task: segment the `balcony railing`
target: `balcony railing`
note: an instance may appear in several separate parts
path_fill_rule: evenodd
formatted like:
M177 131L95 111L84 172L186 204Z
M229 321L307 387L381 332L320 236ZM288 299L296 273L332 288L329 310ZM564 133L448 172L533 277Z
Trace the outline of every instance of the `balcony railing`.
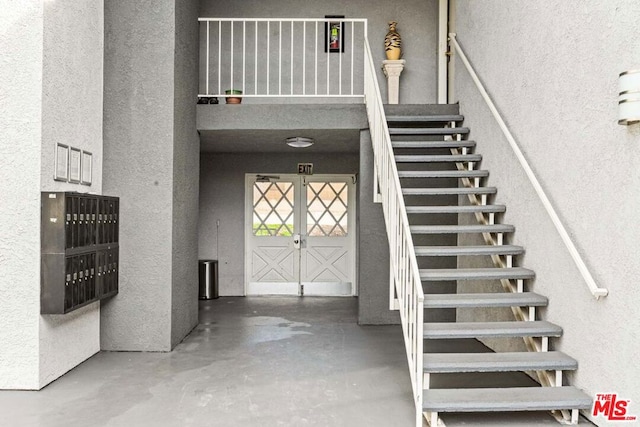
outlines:
M316 19L292 19L200 18L201 51L200 72L200 97L216 97L239 96L229 91L242 91L242 97L325 97L360 98L364 96L363 70L364 66L364 42L367 29L367 19L344 19L338 18Z

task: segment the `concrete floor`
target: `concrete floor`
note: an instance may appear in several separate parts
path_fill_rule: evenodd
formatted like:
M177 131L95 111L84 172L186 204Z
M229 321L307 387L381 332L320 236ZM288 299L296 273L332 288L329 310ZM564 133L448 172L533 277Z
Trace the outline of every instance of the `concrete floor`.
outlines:
M123 426L132 427L243 426L331 426L368 427L413 426L413 401L400 326L357 326L357 300L353 298L222 298L201 303L200 324L172 353L141 353L101 352L39 392L0 391L0 426L37 427ZM444 415L447 426L529 426L558 425L547 413L508 415ZM530 383L527 377L478 376L476 380L479 386L503 383L517 385ZM460 376L443 375L435 378L439 385L455 387ZM483 349L478 342L463 343Z

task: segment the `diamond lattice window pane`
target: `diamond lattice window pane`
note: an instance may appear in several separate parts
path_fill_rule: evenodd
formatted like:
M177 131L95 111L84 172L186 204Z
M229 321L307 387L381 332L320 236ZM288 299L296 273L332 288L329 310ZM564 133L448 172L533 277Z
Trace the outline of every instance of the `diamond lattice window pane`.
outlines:
M307 235L313 237L342 237L347 235L348 229L348 201L348 187L346 183L340 182L331 182L327 183L315 182L307 184Z
M292 236L294 229L294 194L293 183L281 182L255 182L253 189L253 236Z

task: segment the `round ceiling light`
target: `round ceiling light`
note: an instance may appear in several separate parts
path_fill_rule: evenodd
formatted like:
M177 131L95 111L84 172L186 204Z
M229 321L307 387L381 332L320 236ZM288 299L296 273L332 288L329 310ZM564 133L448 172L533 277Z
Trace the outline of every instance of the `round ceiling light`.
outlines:
M304 148L312 146L314 144L314 140L313 138L301 137L291 137L286 139L286 144L292 147L297 148Z

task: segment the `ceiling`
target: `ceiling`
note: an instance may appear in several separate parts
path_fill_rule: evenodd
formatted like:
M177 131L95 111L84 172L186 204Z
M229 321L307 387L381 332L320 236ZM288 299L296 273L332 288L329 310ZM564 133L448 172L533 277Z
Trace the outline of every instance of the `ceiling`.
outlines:
M200 130L201 152L223 152L227 153L250 152L263 152L274 153L297 152L313 153L340 152L359 152L360 140L360 131L356 129L340 129L322 130L316 129L308 130L260 130L254 129L250 130ZM285 139L296 136L313 138L316 142L313 146L305 148L293 148L286 145Z

